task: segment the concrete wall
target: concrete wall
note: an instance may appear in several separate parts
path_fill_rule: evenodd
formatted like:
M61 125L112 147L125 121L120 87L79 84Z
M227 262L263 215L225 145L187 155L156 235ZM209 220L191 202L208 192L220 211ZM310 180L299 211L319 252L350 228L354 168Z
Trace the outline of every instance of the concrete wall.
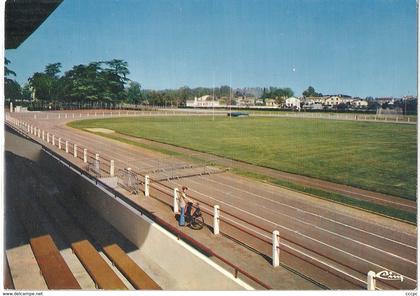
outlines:
M173 290L179 289L198 290L237 290L252 289L249 285L233 277L231 273L223 269L208 258L171 234L149 219L143 216L124 202L109 195L86 179L62 164L48 154L41 150L41 146L19 137L11 137L12 140L6 140L9 150L15 151L22 150L20 155L38 162L46 169L55 171L66 185L68 190L72 190L77 195L84 198L99 214L139 248L141 253L155 261L154 263L162 268L162 274L167 274L175 280L165 282L173 283L163 288ZM23 144L26 149L19 149Z

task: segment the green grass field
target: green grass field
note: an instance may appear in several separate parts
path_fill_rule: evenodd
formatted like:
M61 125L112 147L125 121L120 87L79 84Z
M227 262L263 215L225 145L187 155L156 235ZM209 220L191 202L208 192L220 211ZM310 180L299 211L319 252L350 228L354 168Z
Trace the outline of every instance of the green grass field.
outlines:
M70 126L78 128L88 128L101 127L136 136L185 147L280 170L290 172L395 195L414 200L416 195L417 146L416 137L416 126L412 125L325 120L278 118L238 118L216 117L214 121L209 117L192 117L142 117L73 121Z

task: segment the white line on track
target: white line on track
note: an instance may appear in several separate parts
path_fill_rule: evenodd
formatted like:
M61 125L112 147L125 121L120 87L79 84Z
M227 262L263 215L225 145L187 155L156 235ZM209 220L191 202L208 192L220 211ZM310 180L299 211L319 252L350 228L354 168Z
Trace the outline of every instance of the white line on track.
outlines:
M271 209L251 201L247 201L255 205L257 205L261 208L263 208L269 212L287 217L287 218L309 226L339 237L346 240L356 243L383 253L409 263L416 265L416 262L410 260L389 252L368 244L359 241L346 236L342 235L321 227L315 225L294 217L293 216L282 213L280 213ZM230 193L226 193L225 195L230 195L233 199L237 197Z
M237 207L233 205L220 200L218 200L219 202L236 209L241 212L243 212L249 215L262 220L270 224L272 224L293 233L298 234L308 239L331 248L337 251L345 254L351 257L353 257L359 260L376 266L385 269L387 268L380 265L358 256L342 250L328 244L320 241L316 239L301 233L300 232L281 225L266 219L258 216L252 213ZM206 194L201 193L201 195L208 197L209 199L216 200L216 199ZM407 278L415 282L417 281L407 276L404 276ZM396 272L390 269L386 269L389 270L394 272ZM200 193L196 191L195 191L196 193ZM193 191L195 190L189 189Z
M394 243L399 244L412 249L416 250L417 248L407 244L373 233L360 228L355 227L335 220L325 217L315 213L300 209L289 204L267 198L263 196L250 191L245 191L238 187L235 187L225 183L216 181L210 178L206 178L206 182L212 182L220 186L228 187L240 192L251 195L268 201L273 203L293 209L297 211L305 213L339 225L347 227L370 235L390 241ZM218 191L220 187L215 186L214 189ZM230 193L223 192L225 195ZM295 219L300 221L300 219L293 218ZM269 194L273 194L272 192ZM237 198L236 196L233 197Z

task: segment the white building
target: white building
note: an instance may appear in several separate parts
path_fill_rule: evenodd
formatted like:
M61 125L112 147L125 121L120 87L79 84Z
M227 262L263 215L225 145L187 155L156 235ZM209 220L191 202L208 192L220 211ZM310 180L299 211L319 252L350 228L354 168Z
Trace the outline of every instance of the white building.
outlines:
M195 97L194 100L187 100L186 102L186 106L189 107L219 107L220 105L218 100L213 100L213 97L209 95L204 95L206 96L198 97L200 98Z
M289 108L300 110L300 103L301 103L299 99L295 97L291 97L286 99L285 104L286 107Z
M341 103L343 103L343 101L340 97L336 96L332 96L328 98L324 101L324 105L331 106L336 106L340 104Z
M354 107L360 108L364 108L368 106L368 102L364 100L353 100L352 102L351 100L351 105Z
M266 99L265 101L265 105L271 107L277 107L279 106L276 101L275 99Z

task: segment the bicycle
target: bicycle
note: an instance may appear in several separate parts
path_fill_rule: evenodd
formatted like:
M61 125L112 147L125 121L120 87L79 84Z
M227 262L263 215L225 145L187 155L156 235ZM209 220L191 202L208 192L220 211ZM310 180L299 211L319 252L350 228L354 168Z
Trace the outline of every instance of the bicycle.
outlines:
M188 223L188 227L195 230L199 230L203 228L205 223L204 224L204 219L202 215L201 210L198 203L197 202L195 207L192 203L189 203L187 207L187 212L186 219ZM194 207L195 210L193 214L191 214L191 211Z

